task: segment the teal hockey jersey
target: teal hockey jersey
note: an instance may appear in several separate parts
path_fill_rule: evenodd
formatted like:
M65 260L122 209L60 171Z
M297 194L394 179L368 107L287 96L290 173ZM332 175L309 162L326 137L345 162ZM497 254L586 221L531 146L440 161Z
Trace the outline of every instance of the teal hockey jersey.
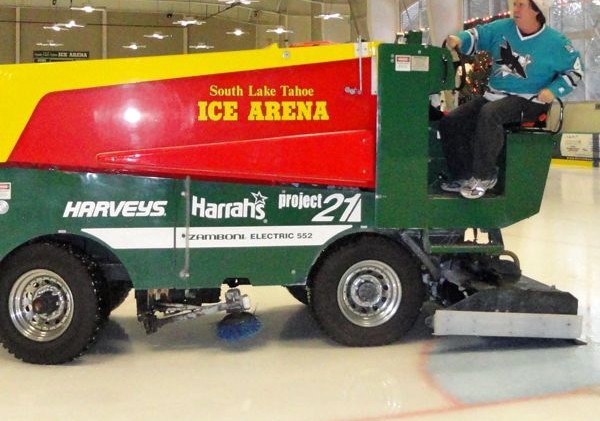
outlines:
M472 54L477 51L485 51L489 53L493 62L489 83L490 93L503 93L514 94L526 97L534 97L541 89L548 88L558 98L570 93L582 79L583 73L579 54L572 45L571 41L559 32L545 25L536 33L526 36L521 34L514 20L507 18L473 28L456 34L462 40L461 51L465 54Z

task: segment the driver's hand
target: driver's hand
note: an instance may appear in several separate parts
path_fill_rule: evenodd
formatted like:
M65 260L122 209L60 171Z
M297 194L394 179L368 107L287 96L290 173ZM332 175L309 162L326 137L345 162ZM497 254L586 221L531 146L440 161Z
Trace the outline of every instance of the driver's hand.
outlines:
M541 102L546 103L551 103L555 100L555 95L549 89L545 88L538 93L537 97Z
M454 35L449 35L446 40L446 47L451 50L455 49L459 49L461 47L462 43L461 39L458 36Z

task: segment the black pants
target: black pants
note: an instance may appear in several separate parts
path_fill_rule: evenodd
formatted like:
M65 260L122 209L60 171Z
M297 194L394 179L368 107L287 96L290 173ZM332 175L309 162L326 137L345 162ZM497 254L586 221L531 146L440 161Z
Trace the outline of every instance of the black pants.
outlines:
M454 179L468 179L472 176L481 179L490 179L497 175L497 161L505 142L505 124L523 121L535 121L539 115L549 109L549 105L535 103L517 96L508 96L496 101L489 101L482 97L478 97L460 106L451 112L440 121L439 128L443 144L443 148L451 174Z

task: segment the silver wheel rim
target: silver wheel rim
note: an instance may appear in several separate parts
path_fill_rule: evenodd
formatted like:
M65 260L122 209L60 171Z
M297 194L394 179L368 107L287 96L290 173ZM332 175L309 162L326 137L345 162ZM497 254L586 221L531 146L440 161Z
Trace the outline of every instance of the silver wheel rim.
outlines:
M73 313L73 297L70 289L62 277L51 271L43 269L35 269L25 273L18 278L11 289L9 297L9 311L11 319L16 329L25 337L38 342L48 342L58 338L66 331L72 321Z
M351 266L342 276L337 288L337 298L339 307L345 317L354 324L363 327L373 327L381 325L390 320L396 313L400 305L402 293L401 282L396 272L387 264L377 260L365 260Z

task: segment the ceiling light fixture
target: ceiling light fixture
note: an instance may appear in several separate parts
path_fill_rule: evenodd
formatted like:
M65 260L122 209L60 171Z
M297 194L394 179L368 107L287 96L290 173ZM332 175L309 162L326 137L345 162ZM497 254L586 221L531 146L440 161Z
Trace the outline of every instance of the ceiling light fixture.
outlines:
M75 20L71 20L65 24L60 23L57 25L62 26L63 26L70 29L73 28L82 28L86 26L84 25L77 24Z
M45 42L39 42L35 44L38 46L43 46L48 47L46 46L52 47L63 46L63 44L61 43L57 43L52 40L48 40Z
M150 34L142 35L146 38L151 38L161 40L172 37L172 35L169 35L163 34L159 31L155 31L154 33Z
M315 18L320 19L326 20L333 19L339 19L343 20L344 19L340 13L329 13L327 14L322 14L315 16Z
M183 18L177 21L174 21L173 24L175 24L179 25L183 27L186 27L190 25L201 25L207 22L204 21L200 21L197 19L193 17L189 17L184 16Z
M258 0L219 0L219 2L229 4L236 4L248 5L252 3L256 3L260 1Z
M173 24L180 25L180 26L185 27L192 25L201 25L207 22L199 20L198 19L192 16L192 11L191 0L188 0L188 10L187 15L183 15L182 19L173 22Z
M101 11L104 9L100 8L96 8L90 5L86 5L79 7L75 6L71 6L70 9L71 10L75 10L82 11L86 13L91 13L95 11Z
M189 45L189 48L194 49L213 49L214 47L214 46L206 44L207 43L199 43L195 45Z
M128 45L125 45L121 47L124 48L133 50L137 50L142 48L146 48L146 46L144 45L140 45L134 42L133 42Z
M233 30L235 31L226 32L226 33L231 35L240 36L245 34L247 33L242 30L243 29L237 28Z
M62 31L66 31L73 28L82 28L86 26L84 25L77 24L75 20L70 20L69 22L65 23L56 23L52 25L47 26L43 26L43 29L52 30L58 32Z
M274 29L269 29L265 31L268 33L275 33L279 35L286 33L293 33L293 31L292 30L288 30L281 26L278 27Z
M65 27L63 23L62 25L57 23L50 26L43 26L43 29L56 31L57 32L63 31L67 31L70 29L66 27Z

